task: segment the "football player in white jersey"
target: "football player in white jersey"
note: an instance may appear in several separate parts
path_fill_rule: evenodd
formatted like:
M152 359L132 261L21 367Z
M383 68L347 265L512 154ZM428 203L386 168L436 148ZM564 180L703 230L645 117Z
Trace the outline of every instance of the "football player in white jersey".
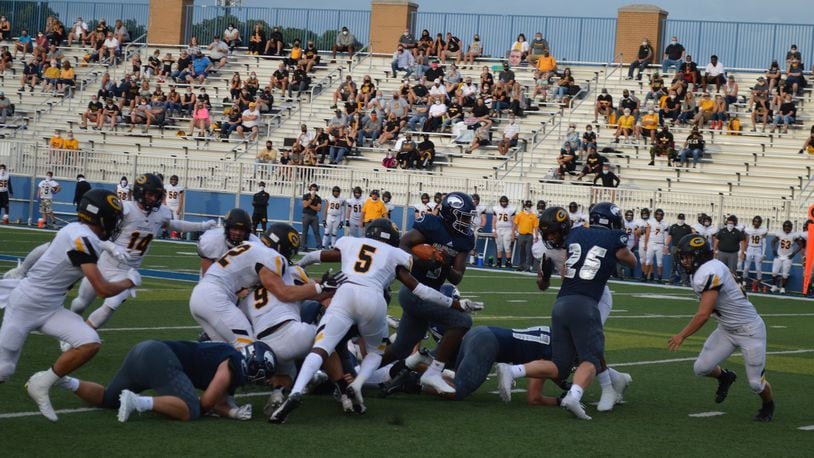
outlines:
M635 242L638 246L639 263L642 269L642 276L641 278L644 282L647 278L644 271L644 261L646 258L646 250L645 235L650 219L650 211L647 207L640 210L640 218L634 222L634 230Z
M799 234L792 231L793 225L791 221L787 220L782 223L782 230L775 233L775 237L772 241L772 248L774 257L772 267L772 272L773 284L771 288L771 292L778 292L785 295L785 288L788 281L793 259L798 252L802 249Z
M550 279L555 267L562 273L566 260L567 252L565 244L567 235L572 227L568 212L563 207L549 207L541 214L539 230L544 241L541 251L534 253L535 258L541 259L537 273L537 285L542 292L550 287ZM530 377L528 392L540 392L542 387L542 379L548 378L548 362L534 361L521 365L498 364L496 368L498 377L498 388L501 399L508 403L511 399L511 390L515 378ZM603 358L602 365L604 370L596 375L603 391L597 407L599 411L611 411L615 404L622 402L624 392L633 379L630 375L608 367ZM613 306L611 293L607 285L597 306L603 326L609 316Z
M480 199L479 194L475 193L471 196L476 207L476 215L472 222L473 232L475 236L475 241L474 248L470 256L470 264L476 265L478 244L478 237L485 227L487 218L486 213L486 206L480 204Z
M332 194L326 200L327 205L323 205L323 222L324 232L322 245L326 247L333 247L336 242L338 230L342 228L344 224L343 217L346 213L345 207L346 203L345 198L341 196L341 190L339 186L332 187Z
M178 184L179 179L177 175L173 175L170 177L169 184L164 185L165 192L163 198L163 202L172 212L174 219L181 219L183 213L185 196L183 187ZM180 237L180 234L176 233L177 234L170 234L174 237Z
M644 240L645 248L645 258L641 261L643 272L645 279L653 279L653 259L655 256L655 260L657 275L657 280L661 283L663 272L663 258L666 253L666 249L665 240L669 226L664 220L664 211L660 209L656 209L654 213L654 219L649 219L645 231Z
M61 187L57 181L53 180L53 172L48 171L45 179L41 180L38 186L38 197L40 201L40 213L46 224L50 221L50 225L54 226L56 222L53 210L53 196L61 191Z
M430 197L428 193L422 193L420 197L420 202L413 205L414 211L414 218L418 219L422 217L428 213L433 213L436 206L435 203L430 201Z
M761 216L757 215L752 219L752 226L744 229L747 239L747 247L742 264L739 270L743 272L744 287L749 279L749 270L754 263L755 274L755 278L752 282L751 288L753 292L759 292L759 285L762 281L762 261L764 256L765 240L767 233L767 229L761 225L763 221Z
M492 212L492 232L495 238L496 246L496 267L500 268L503 267L503 260L504 254L506 259L506 267L511 269L512 243L515 239L516 227L514 221L516 210L514 206L509 205L508 197L504 195L499 198L499 205L494 206Z
M150 173L139 176L135 181L133 191L134 201L123 201L123 215L121 231L112 242L120 249L112 254L108 252L101 254L99 261L99 269L109 278L118 280L126 277L131 269L138 269L149 250L152 241L163 229L185 231L205 231L215 226L216 222L212 220L200 223L194 223L173 219L172 213L161 204L164 187L159 177ZM89 325L96 329L104 325L119 307L133 292L125 291L117 295L106 298L101 306L88 316L87 321ZM71 311L81 315L96 297L96 293L87 278L81 282L77 296L71 303Z
M754 420L765 422L771 421L774 411L774 405L771 385L765 380L766 346L766 326L756 310L725 264L713 258L712 248L705 238L696 234L691 234L683 237L679 244L679 252L683 266L692 277L692 288L700 298L698 311L682 331L669 339L668 348L672 351L677 351L685 340L700 330L711 316L718 321L717 327L708 337L693 367L695 375L716 378L718 382L715 403L722 403L727 396L729 389L736 379L736 374L719 366L724 361L739 347L743 356L749 387L762 399L762 405Z
M0 163L0 216L2 214L3 222L7 223L9 219L9 198L13 196L13 192L11 178L6 168L5 164Z
M628 237L627 245L629 250L633 251L636 241L634 234L636 226L636 222L634 220L634 214L633 210L626 210L624 214L624 229L623 229ZM617 263L617 273L620 278L624 279L626 268L630 273L631 278L634 274L633 269L628 268L621 263Z
M712 225L712 217L704 213L699 216L699 223L693 226L693 227L698 234L701 235L711 244L713 243L713 236L718 232L718 228Z
M203 276L212 264L219 259L228 251L246 241L254 241L259 243L260 239L252 233L253 224L249 215L246 211L239 208L234 208L228 212L224 220L224 225L223 229L219 228L210 229L203 233L199 239L197 247L198 254L201 259L201 276Z
M61 354L50 369L35 373L26 384L27 391L45 417L52 421L58 420L49 398L49 388L88 361L99 351L101 345L99 335L77 315L64 308L65 298L72 285L85 276L95 293L105 297L115 296L139 285L142 281L136 269L129 269L125 277L111 282L97 266L101 240L107 240L116 235L122 221L122 203L113 192L101 189L95 189L84 194L77 211L79 222L70 223L59 231L44 253L10 294L0 330L0 383L5 382L14 372L23 346L29 334L34 331L69 342L73 349Z
M347 212L345 225L348 229L348 235L354 237L363 237L362 216L362 209L365 201L362 197L363 192L360 186L356 186L353 190L353 197L346 200Z
M382 202L384 203L387 213L386 218L391 219L392 217L392 212L395 208L395 204L392 203L392 194L388 191L384 191L382 194Z
M343 238L338 241L335 249L308 253L299 263L304 266L319 262L341 262L341 274L345 276L345 281L340 285L319 325L312 351L305 360L288 399L268 418L271 423L284 423L291 412L301 404L303 390L314 374L323 364L355 324L367 350L357 375L351 383L338 382L352 402L354 411L361 414L366 411L361 392L363 384L380 365L388 334L386 317L387 309L384 292L396 277L418 297L445 307L453 307L464 311L481 310L483 305L466 299L453 299L417 281L410 273L412 266L412 255L398 248L400 233L395 224L383 217L366 224L365 238Z
M569 218L571 222L572 227L583 226L588 222L588 217L584 213L579 210L579 205L575 202L571 201L569 204L568 210L569 214Z
M265 233L260 238L260 242L248 241L236 246L227 252L211 266L198 284L193 289L189 303L191 314L211 340L229 343L239 349L255 340L253 329L247 317L236 305L241 294L246 290L262 287L282 302L294 302L312 298L319 298L324 290L332 290L337 287L328 280L322 284L311 282L300 285L289 285L282 281L288 267L288 260L272 248L274 234ZM290 242L299 246L299 235Z
M128 180L126 176L122 176L120 181L117 185L116 190L117 195L121 201L127 201L132 200L131 188L129 184Z

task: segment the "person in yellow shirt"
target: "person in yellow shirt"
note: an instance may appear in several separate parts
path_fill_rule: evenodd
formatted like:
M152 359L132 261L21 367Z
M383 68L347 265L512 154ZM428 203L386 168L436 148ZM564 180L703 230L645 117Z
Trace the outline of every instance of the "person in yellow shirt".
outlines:
M63 149L64 145L64 141L65 139L61 137L61 133L59 130L55 130L54 134L49 141L49 145L50 149L55 150Z
M64 92L66 88L75 86L75 73L71 66L71 64L67 60L62 63L62 69L60 70L60 74L58 84L58 92Z
M519 262L518 271L526 271L533 268L532 245L537 241L539 221L538 216L532 210L532 200L526 200L523 205L523 209L515 215L514 220L518 232L517 241L517 247L519 254Z
M618 143L620 135L624 135L625 139L625 143L629 143L629 138L634 135L635 118L631 115L631 111L629 108L625 108L623 114L617 121L618 125L617 129L615 133L615 142Z
M63 142L62 149L69 150L79 150L79 144L78 139L75 138L72 131L68 131L67 136Z
M366 200L362 208L362 217L363 225L365 225L369 222L379 218L387 218L387 210L384 202L380 200L380 195L378 190L372 190L369 199Z
M557 63L554 57L550 55L549 51L546 48L541 56L537 59L536 68L538 72L536 78L546 80L555 74L557 70Z
M655 143L655 135L658 128L659 119L658 115L652 107L650 107L640 120L640 122L637 128L636 137L641 140L643 135L649 137L651 145Z
M702 128L706 122L710 120L715 110L715 101L711 97L709 93L704 92L701 99L698 103L698 112L694 118L693 122L698 128Z
M59 82L60 76L60 70L57 64L56 60L52 60L49 66L44 70L43 75L43 79L45 83L43 90L46 91L52 91L56 89Z
M301 44L299 39L295 39L293 43L290 53L289 58L286 64L290 66L296 66L303 57L303 49L301 48Z

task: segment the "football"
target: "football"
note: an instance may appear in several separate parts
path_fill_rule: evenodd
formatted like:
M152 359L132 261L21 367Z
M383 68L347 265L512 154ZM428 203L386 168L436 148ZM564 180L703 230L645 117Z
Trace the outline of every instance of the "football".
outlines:
M437 249L431 245L427 244L419 244L412 247L411 252L416 259L424 261L430 261L442 264L445 264L446 260L446 254L442 251Z

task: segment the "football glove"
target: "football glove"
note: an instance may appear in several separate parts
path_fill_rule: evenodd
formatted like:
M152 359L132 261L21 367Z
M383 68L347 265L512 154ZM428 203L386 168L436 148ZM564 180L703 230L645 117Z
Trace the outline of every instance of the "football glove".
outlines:
M338 228L341 229L344 227L344 222L340 220L339 225L338 223Z
M545 257L541 262L541 269L542 275L544 280L548 280L551 276L554 268L554 264L551 258Z
M323 220L322 224L323 226L323 228L327 228L327 220Z
M330 268L322 277L320 283L323 291L334 291L346 281L348 280L345 274L341 272L335 272Z
M234 407L229 410L228 414L229 418L235 419L241 421L246 421L252 419L252 404L246 404L239 407Z
M133 288L137 287L141 285L142 281L141 277L137 269L133 268L132 268L128 270L127 275L127 279L129 279L133 284Z
M485 306L483 302L472 301L471 299L460 299L459 302L461 310L468 313L470 312L483 310Z
M132 259L130 255L127 250L121 247L117 246L114 242L108 240L100 243L100 247L114 257L118 262L123 263L127 263Z
M211 219L201 223L201 231L204 232L216 227L218 226L217 221Z
M345 220L345 226L350 227L350 224L349 220Z

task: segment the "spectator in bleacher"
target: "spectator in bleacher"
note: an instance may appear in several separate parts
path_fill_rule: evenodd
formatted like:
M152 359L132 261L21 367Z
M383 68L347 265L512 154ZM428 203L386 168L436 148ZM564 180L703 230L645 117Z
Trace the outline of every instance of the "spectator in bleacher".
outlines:
M455 92L458 88L463 80L463 77L459 71L457 65L453 63L450 65L446 74L442 80L447 93L447 99L451 99L455 94Z
M672 162L675 158L676 154L673 134L670 132L667 124L663 124L662 129L656 135L656 140L650 149L650 153L651 161L647 164L650 166L655 166L655 159L656 155L666 155L668 160L668 166L672 166Z
M69 130L67 133L63 143L62 149L72 151L76 151L80 149L79 141L76 139L72 130Z
M61 21L55 20L51 33L47 35L48 41L50 44L54 44L58 46L67 38L67 34L64 26Z
M242 45L242 41L241 39L239 30L230 22L227 27L223 33L223 42L227 45L228 51L226 52L230 53L237 47Z
M412 74L415 61L412 53L399 46L393 56L391 63L391 68L394 78L398 77L398 71L402 71L405 72L405 78Z
M383 130L376 143L380 146L390 141L395 139L400 131L401 127L401 123L396 114L391 112L387 116L387 120L384 124Z
M596 133L592 130L593 128L591 124L586 124L584 132L581 139L581 148L583 152L587 152L590 148L597 149L597 137Z
M715 110L715 101L713 100L708 92L704 92L701 98L698 102L698 112L693 119L693 123L696 127L701 128L709 121L711 120Z
M544 39L541 32L536 32L534 37L529 44L529 50L528 54L526 58L528 62L532 65L538 65L538 59L549 51L549 46L548 42Z
M278 26L274 26L265 44L265 48L263 50L263 54L277 56L281 56L284 46L284 38L282 34L281 30Z
M807 138L803 144L802 148L797 152L802 155L805 151L810 154L814 154L814 126L813 124L810 130L810 134Z
M491 138L490 125L485 122L481 122L477 124L474 136L469 148L466 152L471 153L475 151L481 147L491 145Z
M350 136L348 128L344 127L339 129L338 134L333 136L333 140L329 149L329 164L336 165L343 163L345 157L353 146L353 138Z
M566 67L563 72L561 78L557 81L556 86L556 90L554 95L557 100L561 101L567 96L574 95L571 94L573 86L575 88L575 81L571 73L570 68Z
M677 119L681 110L681 101L677 97L675 92L671 89L668 96L664 100L663 105L660 109L659 114L660 120L660 124L664 125L666 119L670 119L674 124Z
M402 142L396 155L396 158L399 168L404 169L414 169L415 165L418 160L418 152L416 143L412 139L412 135L408 132Z
M509 123L504 128L502 138L497 145L499 153L504 156L507 154L510 148L517 146L519 138L520 127L517 123L516 118L514 114L509 114Z
M147 78L151 78L160 74L161 70L162 62L159 49L156 49L148 58L147 64L144 69L145 77Z
M445 74L443 68L439 66L438 61L434 60L430 64L430 68L425 70L423 75L425 78L426 82L430 83L437 79L443 81Z
M693 168L696 168L696 165L703 156L705 144L702 134L697 126L694 126L691 132L685 141L681 151L679 154L678 162L682 163L685 168L689 166L689 157L692 156L693 162Z
M81 115L81 121L80 129L85 130L87 129L88 120L89 121L93 122L94 128L99 120L103 115L103 110L104 106L98 99L98 95L91 95L91 99L88 104L87 110Z
M631 114L636 118L638 113L639 107L637 101L632 98L629 89L624 89L623 92L622 97L620 98L616 112L617 119L623 115L625 109L629 109Z
M569 124L565 134L564 143L570 143L573 150L579 152L581 148L581 141L579 132L576 129L576 124L572 122Z
M65 60L62 64L60 71L60 76L57 89L59 93L63 93L66 94L71 93L76 84L76 77L75 72L71 65L69 61Z
M593 185L597 187L597 182L601 182L600 186L603 187L614 188L618 187L620 183L620 179L615 173L611 171L611 167L609 162L604 162L601 169L601 173L597 173L593 180Z
M168 116L172 116L182 110L181 98L180 94L176 91L176 87L173 85L169 85L169 90L166 96L165 104Z
M131 65L131 70L134 75L140 75L143 66L140 54L137 53L132 56L130 63Z
M324 165L325 157L330 154L331 138L325 131L325 129L318 127L314 136L314 137L309 146L314 151L314 155L319 157L318 162Z
M327 127L327 131L329 135L333 136L338 135L339 131L343 128L348 127L349 123L348 117L344 115L342 111L338 109L334 110L334 115L328 122Z
M181 50L179 58L176 63L176 68L170 75L171 78L177 82L186 82L186 78L189 73L192 61L191 57L186 50Z
M763 125L762 132L766 132L766 127L768 123L773 117L773 108L780 105L775 103L775 102L779 95L773 95L771 103L767 104L761 104L757 103L753 106L753 110L751 116L752 126L751 132L756 132L758 123L762 121Z
M4 91L0 91L0 124L6 124L7 120L7 117L11 115L11 104L9 99L5 97Z
M44 57L47 52L49 45L48 40L46 36L43 32L38 32L37 36L34 38L33 45L33 53L35 56L40 55Z
M105 22L104 17L97 22L93 32L90 35L90 44L92 48L98 51L100 49L110 30Z
M793 101L791 93L785 93L783 100L779 107L779 110L774 113L774 119L772 124L771 133L774 133L778 125L782 124L784 128L784 133L788 133L788 127L796 122L796 106Z
M447 105L437 98L434 103L429 107L427 119L423 126L423 132L437 132L441 127L443 120L447 113L448 109Z
M104 122L109 122L110 130L115 130L117 122L121 122L121 109L112 98L107 98L103 111L102 117L97 122L97 129L102 130Z
M458 101L454 101L448 106L447 111L439 131L445 132L451 125L463 121L464 117L464 107L457 102Z
M314 72L313 67L319 64L320 60L320 57L313 41L309 40L304 51L303 58L301 61L307 73Z
M726 101L723 95L717 94L716 95L714 102L715 103L710 123L710 129L723 130L723 126L727 123L728 119L728 110Z
M447 96L447 92L445 87L441 85L441 79L436 78L433 83L428 92L428 103L432 103L436 100L439 100L446 103Z
M232 133L241 125L242 118L241 117L241 108L237 105L233 105L230 107L225 108L223 120L220 125L220 137L223 141L227 141Z
M647 38L644 38L637 52L636 59L631 62L628 73L627 79L631 80L633 77L634 71L638 71L636 76L637 80L641 80L643 72L649 64L653 62L654 51Z
M490 109L486 106L484 98L480 97L477 100L475 105L472 110L472 118L481 123L485 123L490 128L492 124L492 120L490 118Z
M661 97L666 94L665 87L665 83L663 78L658 72L654 72L650 78L649 85L650 89L647 93L644 100L645 104L649 102L650 99L655 100L657 104Z
M361 106L366 107L371 99L375 95L376 89L374 84L370 75L364 75L362 84L359 85L356 98L361 104Z
M782 74L777 60L772 60L771 64L765 75L768 85L768 92L771 93L780 92L782 80Z
M624 108L622 116L617 118L617 128L615 134L615 143L619 143L620 136L624 135L626 144L630 144L630 137L634 137L635 129L635 119L630 108Z
M266 36L262 24L258 22L256 23L252 32L249 38L248 49L248 54L253 55L258 55L265 52L266 44Z
M231 99L232 101L236 100L239 96L243 88L243 84L241 80L240 73L235 71L229 83L229 88Z
M352 75L346 75L345 81L340 84L334 92L330 109L336 109L340 100L343 102L356 97L357 89L356 83L353 80Z
M23 28L20 32L20 34L15 44L15 48L13 56L16 60L18 50L23 52L23 58L25 58L26 53L32 53L33 51L32 37L28 35L27 30Z
M786 55L786 68L791 66L793 60L802 61L802 56L797 47L796 44L792 44L789 50Z
M59 65L65 58L64 53L54 44L50 44L46 55L46 59L50 61L56 61Z
M289 52L289 56L284 60L285 64L289 66L293 66L297 65L303 56L303 50L299 39L295 39Z
M455 90L455 99L460 106L470 107L474 105L478 94L478 89L472 82L472 77L466 76L463 83Z
M754 106L760 105L764 111L768 109L767 105L769 93L772 93L770 87L765 78L761 76L762 77L758 77L756 85L752 88L749 102L750 110L753 104Z
M116 38L112 32L108 32L107 36L102 45L99 51L99 61L104 63L106 59L110 59L110 63L115 63L116 57L118 53L120 45L120 41Z
M605 122L607 123L611 114L614 110L613 103L613 98L608 92L606 88L602 88L600 95L598 95L595 103L594 114L594 118L593 122L596 123L598 122L598 117L600 113L604 116Z
M431 49L434 42L432 37L427 29L423 29L421 34L417 41L416 50L423 50L425 55L429 57L431 55Z
M56 153L63 148L64 144L64 139L61 135L61 131L58 129L56 129L53 134L48 143L49 147L49 153L52 155Z
M510 51L517 51L521 53L521 59L523 60L527 59L529 53L530 47L529 43L526 39L525 35L523 33L519 33L516 40L510 48Z
M292 148L292 152L299 152L303 150L309 146L315 138L315 134L308 130L307 124L302 124L300 129L300 133L297 138L295 143Z
M407 100L401 96L399 92L394 91L391 99L386 103L385 111L388 116L392 115L396 117L402 127L406 123L409 113L409 105Z
M260 112L264 114L270 113L272 110L274 99L273 94L272 96L271 88L267 86L262 91L258 91L255 101Z
M89 31L87 23L83 21L82 17L78 17L72 26L68 35L68 46L72 45L73 41L77 41L81 44L87 44L89 40L89 36L88 33Z
M786 71L785 92L793 95L794 96L798 96L802 93L802 89L806 87L806 82L803 75L804 67L799 58L793 57L790 61L790 63Z
M561 147L557 160L558 167L557 174L558 179L564 179L565 173L573 173L576 168L576 160L577 152L572 149L570 143L566 143L562 149Z
M724 99L726 107L728 111L730 105L738 102L739 87L735 79L734 75L729 75L727 79L727 83L724 87Z
M685 49L678 41L677 37L673 36L669 45L665 49L662 62L662 73L666 73L670 67L675 67L676 71L680 68L685 54Z
M252 132L249 139L250 142L254 142L258 136L259 130L260 118L261 114L257 107L255 102L250 102L247 109L242 112L241 119L241 124L237 129L238 135L242 140L244 137L244 132L248 131Z
M428 56L439 58L443 52L446 45L444 38L442 33L437 33L435 38L429 48Z
M209 53L208 57L214 67L221 68L226 65L228 56L230 52L230 48L225 41L221 41L219 37L215 36L208 47Z
M205 103L208 109L212 110L212 106L211 101L209 96L206 92L206 87L202 85L199 89L199 94L198 92L197 99L199 100L203 100Z
M659 122L659 118L653 107L649 106L637 125L636 137L646 143L646 139L649 139L651 144L655 143L656 134L658 130Z
M255 97L260 89L260 83L255 71L252 71L249 75L247 79L243 82L243 86L248 92L251 97Z
M49 62L48 66L44 69L43 74L43 78L44 82L43 87L43 92L55 91L59 80L60 74L60 70L58 65L55 60Z
M422 169L428 169L432 167L435 156L435 144L430 140L430 136L425 134L423 137L423 141L417 144L417 147L419 159L416 165L417 168Z
M696 88L696 89L700 87L700 83L701 79L699 71L696 63L692 59L692 55L686 55L684 61L679 68L683 78L688 84L693 84Z
M429 60L426 53L423 49L416 49L414 55L414 62L413 67L416 78L420 78L424 77L425 72L430 68Z
M405 28L402 34L399 38L397 45L401 46L406 50L407 50L415 55L417 54L416 49L417 51L418 44L415 36L411 33L409 28Z
M9 20L8 20L6 16L0 16L0 40L6 41L10 41L12 39L11 34L11 24Z
M447 32L446 37L446 43L443 51L440 55L441 63L445 64L447 58L454 58L457 65L461 63L462 49L461 41L457 36L453 36L451 32Z
M428 118L430 107L427 102L419 101L413 107L408 118L406 125L407 130L422 130Z
M199 50L192 60L191 70L186 79L188 83L203 83L206 79L211 71L213 66L212 61Z
M280 62L277 69L271 76L270 85L272 89L279 88L282 94L285 94L288 88L289 82L289 73L287 68L284 62Z
M720 92L720 87L725 84L726 80L725 71L723 64L718 59L717 55L712 55L710 59L710 63L705 67L705 71L702 82L703 90L707 90L709 84L715 84L716 92Z
M499 72L497 81L496 86L506 86L509 92L515 89L516 81L516 74L512 71L508 62L504 62L503 66L503 70ZM569 73L570 76L570 70L566 69Z
M198 98L195 103L190 124L190 133L187 135L191 137L194 135L196 126L198 129L198 137L206 137L208 134L208 130L211 122L210 118L209 109L207 105L203 99Z
M332 48L332 63L335 63L337 52L344 52L348 53L348 58L349 60L353 58L354 48L356 41L354 35L350 32L346 26L343 26L339 34L337 34L336 41Z
M136 124L145 124L142 130L143 133L147 133L150 124L154 119L148 99L141 96L138 96L135 108L130 111L130 119L131 125L127 132L132 132Z
M363 117L360 128L358 130L356 143L357 147L362 147L366 138L368 138L375 143L382 131L382 122L377 113L374 109L368 115Z
M536 71L535 78L544 80L548 82L552 78L557 75L557 64L556 59L552 56L547 48L542 50L540 55L538 57L532 54L528 55L531 62L533 56L534 58Z
M474 69L474 62L475 58L480 58L483 53L483 45L478 34L475 34L471 43L470 43L464 56L462 69ZM469 62L469 66L467 68L467 62Z
M122 44L130 43L131 39L129 31L121 19L117 19L114 24L114 28L113 31L116 39Z
M273 147L273 143L271 139L267 139L265 144L265 148L258 151L256 158L256 162L262 164L274 164L278 162L278 151Z
M541 102L546 102L550 85L547 79L544 79L538 76L535 76L535 88L532 97L534 99L536 99L538 95L541 96Z
M299 96L308 89L312 78L307 74L305 61L303 58L291 74L291 79L288 88L288 98L290 99L294 98L292 92L296 90Z
M317 165L317 161L316 154L314 148L309 146L309 147L305 149L302 153L302 165L312 167Z
M4 73L6 69L11 69L13 66L13 58L9 50L8 46L5 45L0 48L0 74Z

